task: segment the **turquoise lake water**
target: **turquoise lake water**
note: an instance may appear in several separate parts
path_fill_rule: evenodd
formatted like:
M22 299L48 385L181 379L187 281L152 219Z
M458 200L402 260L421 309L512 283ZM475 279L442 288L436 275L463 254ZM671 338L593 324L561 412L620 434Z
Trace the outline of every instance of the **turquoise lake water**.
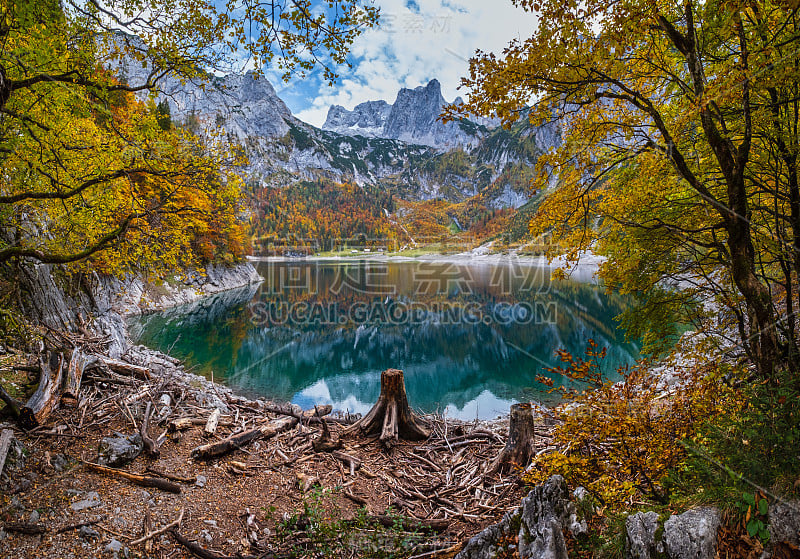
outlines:
M535 378L559 362L554 352L560 348L581 355L590 337L609 350L603 367L610 372L638 358L638 344L626 341L614 318L628 306L628 300L591 283L549 280L551 269L511 261L495 264L459 264L439 262L315 261L298 260L286 262L260 262L255 265L265 280L261 285L229 291L184 307L132 319L129 324L134 339L185 360L189 369L253 395L294 402L304 407L329 403L338 409L364 413L378 398L380 372L387 368L404 369L409 402L416 410L444 412L460 419L488 419L507 412L512 403L525 400L552 401L553 397Z

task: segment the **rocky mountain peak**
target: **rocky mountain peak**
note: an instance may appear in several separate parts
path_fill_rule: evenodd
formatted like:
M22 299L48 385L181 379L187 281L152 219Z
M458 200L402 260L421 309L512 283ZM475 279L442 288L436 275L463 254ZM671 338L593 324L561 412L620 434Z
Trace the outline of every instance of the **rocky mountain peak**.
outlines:
M464 148L474 147L480 140L474 132L468 133L457 123L444 123L439 120L439 116L447 103L442 95L440 82L433 78L427 85L401 89L398 93L395 102L391 105L383 101L371 101L359 104L351 111L337 105L330 107L323 129L347 135L358 135L399 140L413 144L425 145L441 149Z
M339 105L334 105L330 107L323 129L349 135L361 135L365 137L379 137L391 110L392 106L385 101L368 101L355 106L351 112Z

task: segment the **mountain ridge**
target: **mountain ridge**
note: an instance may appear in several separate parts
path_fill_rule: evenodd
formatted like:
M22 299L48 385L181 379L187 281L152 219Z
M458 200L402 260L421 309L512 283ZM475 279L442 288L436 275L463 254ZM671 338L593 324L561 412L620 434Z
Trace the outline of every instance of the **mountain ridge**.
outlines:
M523 118L508 129L499 127L490 119L461 120L444 123L438 118L445 103L438 80L432 80L425 86L400 89L393 105L383 101L366 101L352 111L334 105L321 129L295 118L267 78L254 72L217 76L206 74L187 83L169 75L160 82L154 100L168 105L172 120L199 133L218 133L229 144L241 147L249 162L240 169L247 185L286 186L298 180L314 180L320 178L390 189L403 197L416 200L441 198L455 202L484 194L489 207L518 207L530 199L527 182L537 157L561 141L557 122L534 128ZM121 78L142 81L150 69L138 62L122 60L116 69Z

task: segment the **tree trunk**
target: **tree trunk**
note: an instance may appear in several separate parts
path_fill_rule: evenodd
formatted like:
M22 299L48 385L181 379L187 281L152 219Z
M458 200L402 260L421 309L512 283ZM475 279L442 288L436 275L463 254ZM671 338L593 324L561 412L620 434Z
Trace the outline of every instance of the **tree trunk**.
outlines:
M7 77L6 72L4 66L0 63L0 109L4 108L11 94L11 84ZM0 37L4 37L5 34L1 32L3 30L0 30Z
M534 444L535 426L531 404L527 403L513 404L510 409L509 432L506 445L489 468L489 473L506 473L516 468L525 468L534 454Z
M428 438L430 434L428 430L421 425L410 409L405 388L403 371L396 369L387 369L381 373L381 392L378 400L371 410L360 420L345 430L345 434L358 430L368 435L374 435L380 433L380 440L388 449L400 439L409 440L422 440Z
M51 413L57 408L59 399L59 391L62 380L63 366L63 357L59 354L49 353L40 354L40 378L38 388L22 409L20 415L20 425L25 429L33 429L43 424Z
M82 379L83 372L88 366L96 361L96 357L83 353L77 346L73 351L67 371L67 375L65 387L61 397L61 404L65 406L71 406L73 407L77 405Z

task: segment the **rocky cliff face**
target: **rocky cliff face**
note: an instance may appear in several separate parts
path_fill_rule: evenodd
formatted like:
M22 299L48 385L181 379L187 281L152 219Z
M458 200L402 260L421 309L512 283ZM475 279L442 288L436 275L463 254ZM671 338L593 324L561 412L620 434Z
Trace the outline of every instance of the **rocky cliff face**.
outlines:
M263 280L249 262L230 267L210 265L202 273L195 271L176 278L173 284L158 286L138 276L131 276L121 279L95 273L84 277L77 287L63 285L56 278L56 266L29 261L21 264L18 271L24 294L22 301L24 314L34 321L57 330L74 331L78 326L96 334L106 336L109 341L108 353L112 357L118 357L128 349L129 341L124 316L163 309L197 301L210 295L254 285Z
M463 128L456 122L443 123L439 118L446 103L441 93L440 83L434 79L425 86L412 89L405 88L400 90L385 125L384 131L385 137L396 139L411 143L417 143L443 149L464 148L475 147L484 131L475 126L468 132L469 128Z

